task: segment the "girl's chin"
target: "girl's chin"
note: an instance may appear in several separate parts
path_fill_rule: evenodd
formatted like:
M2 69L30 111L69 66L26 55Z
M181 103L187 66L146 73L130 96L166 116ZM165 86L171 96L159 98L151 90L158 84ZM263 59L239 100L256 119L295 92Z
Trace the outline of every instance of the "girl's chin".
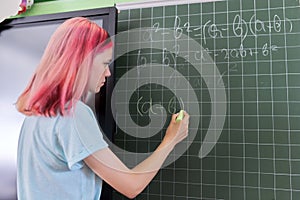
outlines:
M103 85L105 84L103 83L100 84L100 85L96 87L95 92L96 93L98 93Z

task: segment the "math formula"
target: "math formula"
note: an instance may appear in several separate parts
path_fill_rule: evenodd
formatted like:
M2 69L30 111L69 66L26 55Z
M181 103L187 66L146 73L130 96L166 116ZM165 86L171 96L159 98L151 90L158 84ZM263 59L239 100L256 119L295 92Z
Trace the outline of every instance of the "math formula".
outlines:
M205 62L203 54L206 53L210 54L214 58L218 58L227 62L230 59L241 59L247 57L252 57L259 56L266 57L280 49L280 47L268 41L262 43L257 41L258 37L272 34L291 33L293 30L293 22L288 18L284 18L277 15L270 16L268 20L259 19L254 13L250 18L246 20L240 14L236 14L233 19L226 24L215 24L213 18L212 20L208 20L199 25L194 25L187 21L182 21L180 16L175 16L174 21L173 32L169 33L157 22L152 25L152 27L156 33L160 31L162 35L173 34L174 40L180 40L183 34L187 34L198 41L202 45L205 52L202 51L186 52L190 54L194 54L195 59ZM168 51L173 51L176 57L181 49L180 45L174 44L173 49L168 49ZM144 41L153 41L151 33L143 36ZM250 37L253 42L253 45L245 44L246 39ZM163 57L162 63L170 63L170 58ZM226 42L221 45L217 45L220 40L227 40L227 44ZM231 39L239 39L238 43L235 42L233 46Z

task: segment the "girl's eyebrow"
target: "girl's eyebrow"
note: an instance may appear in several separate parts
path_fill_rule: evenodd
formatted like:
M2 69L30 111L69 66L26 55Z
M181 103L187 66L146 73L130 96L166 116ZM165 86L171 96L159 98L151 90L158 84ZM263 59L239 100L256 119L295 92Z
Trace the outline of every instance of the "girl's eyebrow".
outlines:
M112 59L105 61L104 64L109 64L109 66L112 62Z

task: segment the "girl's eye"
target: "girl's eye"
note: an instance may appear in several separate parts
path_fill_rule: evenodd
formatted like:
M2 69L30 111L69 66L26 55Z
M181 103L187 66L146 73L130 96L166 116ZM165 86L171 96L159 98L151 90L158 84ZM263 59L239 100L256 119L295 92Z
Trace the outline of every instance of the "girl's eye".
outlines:
M104 69L105 69L109 68L110 63L104 63Z

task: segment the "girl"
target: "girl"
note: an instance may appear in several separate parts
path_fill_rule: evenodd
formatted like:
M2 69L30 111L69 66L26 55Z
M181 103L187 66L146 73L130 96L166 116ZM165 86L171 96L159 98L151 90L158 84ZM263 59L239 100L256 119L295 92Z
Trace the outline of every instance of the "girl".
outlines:
M89 200L99 200L103 179L115 189L129 198L133 198L141 192L154 177L175 145L187 137L189 116L186 112L184 119L180 122L175 121L178 113L173 115L162 142L149 157L132 169L127 168L110 149L104 140L92 110L84 103L88 92L97 93L105 83L105 79L110 76L109 64L112 60L113 44L107 32L96 24L83 17L77 17L65 21L55 32L50 40L38 67L24 92L19 97L16 104L18 111L26 115L20 134L18 149L18 173L17 180L19 200L61 199L68 200L84 199Z

